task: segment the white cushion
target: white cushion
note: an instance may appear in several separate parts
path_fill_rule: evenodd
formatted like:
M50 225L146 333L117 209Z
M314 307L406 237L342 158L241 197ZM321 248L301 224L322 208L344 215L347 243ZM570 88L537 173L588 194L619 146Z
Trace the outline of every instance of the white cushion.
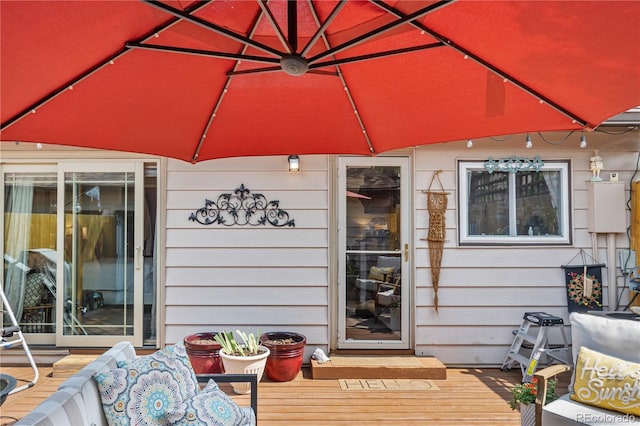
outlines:
M572 312L569 317L571 326L573 363L574 367L580 347L585 346L595 351L640 364L640 321L627 320L608 317L603 314L591 314ZM574 368L569 390L573 392L573 385L575 374Z
M542 424L545 426L555 426L574 425L578 424L585 425L596 425L600 426L609 425L631 425L640 424L640 419L631 415L627 415L617 412L609 411L596 407L583 404L570 400L569 394L565 394L557 400L545 405L542 416Z
M573 365L575 366L579 350L582 346L619 358L636 363L640 362L640 322L630 320L608 317L603 314L591 314L574 312L569 315L569 321L571 325ZM640 419L614 411L609 411L570 400L569 394L565 394L558 399L544 406L541 423L545 426L556 426L581 424L588 425L619 425L640 424ZM573 391L573 376L568 390ZM572 374L575 375L575 367Z
M569 318L571 326L573 353L573 364L575 365L579 348L585 346L595 351L636 363L640 363L640 321L627 320L608 317L603 314L598 315L573 312Z

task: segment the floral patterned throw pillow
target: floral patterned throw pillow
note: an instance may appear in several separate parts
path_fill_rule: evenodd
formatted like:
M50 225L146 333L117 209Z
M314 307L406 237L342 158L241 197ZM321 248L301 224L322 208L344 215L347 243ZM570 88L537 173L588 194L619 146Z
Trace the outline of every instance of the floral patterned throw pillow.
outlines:
M195 396L185 401L186 403L181 408L169 413L168 418L172 425L183 426L235 426L255 424L255 418L252 411L240 407L225 393L221 391L215 381L210 380L204 389L203 389Z
M198 390L197 380L182 342L173 346L169 346L150 355L140 357L128 362L119 362L118 367L106 373L98 374L94 377L98 385L105 415L109 425L168 425L167 413L183 408L184 402L197 394Z

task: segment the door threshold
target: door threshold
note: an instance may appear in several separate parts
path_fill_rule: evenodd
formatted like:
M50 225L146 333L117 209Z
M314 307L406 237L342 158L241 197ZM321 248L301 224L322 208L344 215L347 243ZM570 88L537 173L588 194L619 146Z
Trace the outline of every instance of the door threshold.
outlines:
M392 356L409 355L415 355L415 351L412 349L334 349L330 351L330 355L357 355L370 355L381 356L388 355Z

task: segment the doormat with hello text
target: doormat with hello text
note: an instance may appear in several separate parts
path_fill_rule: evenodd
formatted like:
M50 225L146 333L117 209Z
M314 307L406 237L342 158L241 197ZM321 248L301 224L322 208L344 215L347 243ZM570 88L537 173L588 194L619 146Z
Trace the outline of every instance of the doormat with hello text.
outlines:
M425 379L339 379L341 390L348 391L423 391L440 390L433 381Z

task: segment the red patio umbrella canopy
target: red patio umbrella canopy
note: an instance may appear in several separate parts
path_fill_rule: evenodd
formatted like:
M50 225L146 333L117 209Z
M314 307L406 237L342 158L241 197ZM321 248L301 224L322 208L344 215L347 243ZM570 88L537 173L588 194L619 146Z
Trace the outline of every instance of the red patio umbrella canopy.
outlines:
M375 154L396 148L519 132L594 128L607 118L640 104L640 2L634 1L386 1L271 1L267 3L229 0L206 3L131 1L0 1L1 37L1 140L39 142L155 154L193 162L222 157L286 154ZM288 66L303 70L294 76L282 70Z

